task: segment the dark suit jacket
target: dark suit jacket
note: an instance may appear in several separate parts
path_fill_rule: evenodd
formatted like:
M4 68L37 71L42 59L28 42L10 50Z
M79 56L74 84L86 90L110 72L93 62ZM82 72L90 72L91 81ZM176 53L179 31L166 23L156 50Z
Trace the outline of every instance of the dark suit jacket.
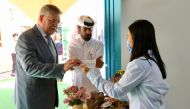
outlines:
M62 72L63 74L63 64L55 64L57 63L57 59L53 59L53 56L45 40L38 29L36 25L34 27L22 33L17 42L16 49L17 68L16 85L16 93L15 97L17 109L54 109L56 105L57 107L58 105L58 98L57 83L56 79L62 79L63 77Z

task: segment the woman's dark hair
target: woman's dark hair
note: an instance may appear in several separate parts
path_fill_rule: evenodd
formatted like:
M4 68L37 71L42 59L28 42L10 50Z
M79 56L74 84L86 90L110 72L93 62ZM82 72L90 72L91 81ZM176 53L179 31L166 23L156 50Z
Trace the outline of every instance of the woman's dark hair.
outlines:
M131 54L130 61L131 61L142 56L144 56L147 60L150 59L156 62L162 74L163 79L165 79L167 75L166 73L165 66L165 65L161 58L157 45L155 36L155 32L154 27L152 23L146 20L137 20L128 27L129 30L132 36L132 38L134 42L133 48ZM151 57L148 53L148 50L152 50L153 56L154 54L155 59Z

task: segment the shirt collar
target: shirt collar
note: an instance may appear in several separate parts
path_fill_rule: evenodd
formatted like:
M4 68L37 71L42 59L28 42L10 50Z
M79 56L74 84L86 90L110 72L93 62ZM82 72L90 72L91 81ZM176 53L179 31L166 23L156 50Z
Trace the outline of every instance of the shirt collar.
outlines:
M148 50L148 53L150 57L154 58L154 55L152 50Z
M45 38L47 35L43 30L40 25L37 24L37 27L43 37Z
M153 51L152 50L148 50L148 54L151 55L153 54Z
M154 54L152 50L148 50L148 54L151 58L155 59ZM143 59L147 59L143 56L139 58Z

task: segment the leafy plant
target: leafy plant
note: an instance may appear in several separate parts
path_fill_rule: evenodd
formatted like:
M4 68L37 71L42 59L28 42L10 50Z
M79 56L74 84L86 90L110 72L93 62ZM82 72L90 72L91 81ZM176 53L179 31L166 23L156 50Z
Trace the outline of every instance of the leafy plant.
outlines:
M64 100L64 104L65 103L71 106L75 105L79 105L84 103L86 99L90 98L89 97L89 94L87 93L85 88L83 87L78 88L77 86L72 86L64 90L64 92L67 96L68 97Z

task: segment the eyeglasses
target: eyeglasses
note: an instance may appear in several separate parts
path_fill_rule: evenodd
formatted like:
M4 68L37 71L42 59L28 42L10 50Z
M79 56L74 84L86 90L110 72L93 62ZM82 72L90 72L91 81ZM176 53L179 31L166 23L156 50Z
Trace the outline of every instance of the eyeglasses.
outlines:
M48 22L51 24L56 24L58 26L62 25L61 24L60 20L54 19L48 19Z
M49 19L47 20L51 23L59 24L60 22L60 20L53 19Z
M60 26L61 25L60 18L55 16L56 17L52 16L45 16L47 21L49 22L47 23L53 24L57 24L55 25Z

